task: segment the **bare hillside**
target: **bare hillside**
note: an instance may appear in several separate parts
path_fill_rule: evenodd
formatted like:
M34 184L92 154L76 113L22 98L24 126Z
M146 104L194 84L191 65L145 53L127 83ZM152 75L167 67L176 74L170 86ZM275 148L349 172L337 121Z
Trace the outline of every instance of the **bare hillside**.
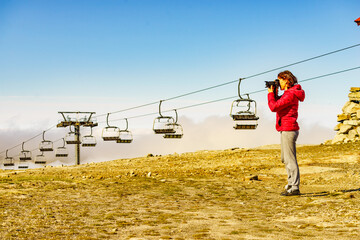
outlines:
M280 149L275 145L252 149L232 149L221 151L205 151L190 153L117 160L108 162L68 167L56 167L23 171L0 171L0 239L7 239L355 239L359 237L360 228L360 143L349 143L340 145L298 146L298 158L301 174L301 196L285 197L279 196L286 182L286 172L280 160Z

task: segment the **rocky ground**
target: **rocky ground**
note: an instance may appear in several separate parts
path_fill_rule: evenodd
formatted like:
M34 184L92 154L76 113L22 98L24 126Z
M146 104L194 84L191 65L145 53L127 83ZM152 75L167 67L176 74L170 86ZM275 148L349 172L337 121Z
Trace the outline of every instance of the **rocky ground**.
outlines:
M279 196L286 182L285 170L279 159L280 151L278 146L269 146L253 149L232 149L221 151L205 151L164 156L153 156L68 167L52 167L22 171L0 171L0 239L7 239L255 239L358 239L360 230L360 142L336 145L298 146L298 154L301 176L301 196L285 197Z

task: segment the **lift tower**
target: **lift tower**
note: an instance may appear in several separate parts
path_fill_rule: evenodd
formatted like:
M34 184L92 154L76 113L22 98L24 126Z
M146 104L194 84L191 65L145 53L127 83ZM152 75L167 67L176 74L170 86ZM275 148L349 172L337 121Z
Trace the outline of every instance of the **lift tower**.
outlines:
M62 115L63 119L61 122L57 124L57 128L62 127L64 128L73 126L75 130L74 134L75 140L74 138L75 150L76 164L79 165L80 163L80 148L81 144L80 135L80 128L81 126L86 127L94 127L98 126L98 123L92 118L93 114L97 114L94 112L57 112Z

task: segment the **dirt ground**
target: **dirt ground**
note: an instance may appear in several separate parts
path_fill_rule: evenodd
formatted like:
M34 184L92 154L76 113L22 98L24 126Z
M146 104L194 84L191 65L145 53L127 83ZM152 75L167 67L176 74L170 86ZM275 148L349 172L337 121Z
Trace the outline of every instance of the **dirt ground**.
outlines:
M0 171L0 239L181 239L358 239L360 231L360 142L337 145L298 146L298 158L301 175L301 196L280 197L286 182L286 172L280 160L279 146L268 146L252 149L230 149L222 151L206 151L129 159L67 167L50 167L20 171Z

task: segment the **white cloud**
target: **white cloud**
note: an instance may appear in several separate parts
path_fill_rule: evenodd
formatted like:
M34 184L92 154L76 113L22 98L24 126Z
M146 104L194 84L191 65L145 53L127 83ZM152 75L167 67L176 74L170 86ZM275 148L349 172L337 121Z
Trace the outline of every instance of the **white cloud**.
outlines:
M98 145L94 148L82 148L82 162L104 161L122 158L144 156L150 153L155 155L188 152L207 149L224 149L236 147L247 148L270 144L280 144L280 137L275 128L275 113L269 112L264 95L258 105L259 124L257 130L233 130L234 123L229 115L231 101L222 102L179 111L179 123L183 125L184 133L183 139L165 139L152 133L152 122L156 115L129 120L129 129L134 133L134 141L130 144L119 144L112 142L104 142L101 138L101 133L105 123L100 124L92 133L97 137ZM19 144L23 141L31 138L56 123L60 117L56 110L84 109L97 111L101 114L107 111L113 111L121 108L112 100L110 105L106 98L102 100L94 99L81 99L74 98L65 100L61 103L60 99L54 98L47 101L40 99L9 98L1 108L2 112L6 112L5 117L0 120L0 131L1 151ZM336 116L341 110L341 106L316 105L306 102L300 104L299 121L301 128L298 144L318 144L332 138L335 133L332 129L336 124ZM46 133L46 138L53 141L64 137L68 130L54 128ZM55 159L51 153L47 153L50 161L59 161L63 164L74 163L74 146L68 146L71 154L67 160ZM36 149L43 137L39 136L25 144L26 149ZM9 151L10 156L16 156L21 152L21 146ZM156 111L157 105L143 112L139 111L133 113L134 115ZM117 125L124 126L124 121L111 122ZM55 142L54 147L62 146L61 142ZM82 135L88 134L88 130L82 129ZM116 115L112 119L124 117ZM85 106L93 106L92 110ZM40 152L35 150L34 155ZM104 117L99 120L104 121Z

